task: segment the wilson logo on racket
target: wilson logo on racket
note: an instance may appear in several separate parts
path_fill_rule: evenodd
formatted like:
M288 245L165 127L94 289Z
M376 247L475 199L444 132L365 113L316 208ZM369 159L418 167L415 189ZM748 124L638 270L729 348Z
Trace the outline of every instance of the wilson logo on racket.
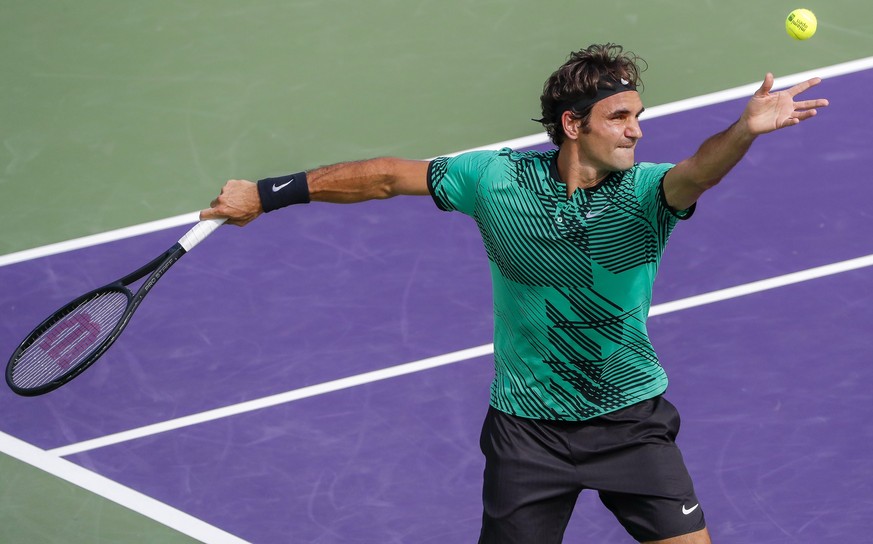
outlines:
M99 323L92 320L89 314L78 314L61 322L46 333L37 347L46 352L46 357L54 361L56 365L65 370L69 368L74 360L83 354L92 345L97 341L101 329Z

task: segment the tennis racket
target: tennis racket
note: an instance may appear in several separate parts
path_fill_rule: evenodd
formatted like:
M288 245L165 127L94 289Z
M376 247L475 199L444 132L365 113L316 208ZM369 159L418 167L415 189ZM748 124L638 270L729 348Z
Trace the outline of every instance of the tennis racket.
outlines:
M35 328L17 348L6 366L6 382L15 393L25 396L36 396L55 390L78 376L100 358L119 336L144 298L155 284L172 265L222 224L224 219L201 220L169 249L139 269L115 281L76 298L55 312ZM148 275L135 294L127 287Z

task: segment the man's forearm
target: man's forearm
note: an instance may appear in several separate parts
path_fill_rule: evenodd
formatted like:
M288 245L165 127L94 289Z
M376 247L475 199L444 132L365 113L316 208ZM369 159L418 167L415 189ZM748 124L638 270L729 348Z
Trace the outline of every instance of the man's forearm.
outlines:
M317 168L307 173L310 195L313 201L340 203L353 203L376 199L383 199L404 194L427 194L426 178L427 162L390 158L379 158L357 162L350 162Z
M742 119L731 125L728 129L709 138L703 143L694 155L687 160L688 166L687 176L705 190L717 184L746 154L755 140L755 136L745 130Z
M364 161L343 163L277 178L267 178L255 183L245 180L231 180L226 183L218 197L211 203L210 208L201 211L200 219L227 218L229 224L242 226L249 223L266 211L271 211L291 205L314 201L341 203L351 203L388 198L399 195L428 195L427 178L428 162L388 158L381 158Z
M668 172L664 182L664 191L667 202L672 208L679 210L686 209L693 205L704 192L714 186L743 158L756 137L745 129L742 118L724 131L714 135L704 141L695 154L678 164Z

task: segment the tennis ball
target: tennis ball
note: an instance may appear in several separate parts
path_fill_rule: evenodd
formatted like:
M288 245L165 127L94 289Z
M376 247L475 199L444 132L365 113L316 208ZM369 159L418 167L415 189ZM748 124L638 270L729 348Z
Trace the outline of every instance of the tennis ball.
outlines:
M805 40L810 38L815 34L817 27L817 20L813 12L807 9L794 9L788 16L786 20L786 31L791 37L797 40Z

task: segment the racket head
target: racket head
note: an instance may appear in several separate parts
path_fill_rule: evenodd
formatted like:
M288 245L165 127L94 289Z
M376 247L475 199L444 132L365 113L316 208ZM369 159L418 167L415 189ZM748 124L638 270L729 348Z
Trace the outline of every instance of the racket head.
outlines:
M34 329L17 348L6 366L6 381L10 388L19 395L34 396L49 392L72 380L95 362L116 340L145 296L168 269L187 252L217 229L226 219L202 220L192 228L176 243L152 261L115 282L80 296L55 312ZM134 295L127 286L149 275Z
M10 358L6 370L6 381L10 388L19 395L34 396L49 392L72 380L97 360L115 340L129 320L134 299L132 292L120 283L105 286L78 297L56 311L33 330L19 345Z

